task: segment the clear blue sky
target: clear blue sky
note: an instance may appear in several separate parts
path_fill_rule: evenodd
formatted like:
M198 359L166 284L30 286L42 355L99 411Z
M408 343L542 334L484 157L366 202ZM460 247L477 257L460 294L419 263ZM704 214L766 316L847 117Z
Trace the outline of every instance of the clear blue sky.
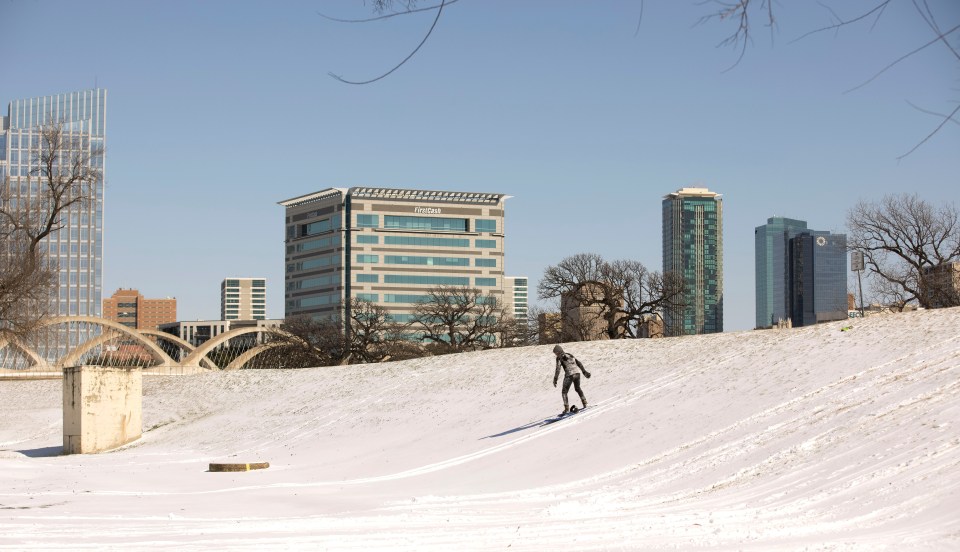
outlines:
M698 1L646 0L640 27L640 2L461 0L445 10L432 37L409 63L386 79L365 87L340 84L328 72L362 80L396 65L419 42L434 16L422 14L362 25L331 22L319 16L362 17L372 14L361 0L318 2L44 1L0 0L0 106L12 100L100 86L109 89L103 295L122 287L136 287L148 297L177 297L180 319L219 318L219 284L224 277L267 277L269 317L283 316L283 210L276 202L328 187L371 186L495 192L513 195L507 206L507 274L529 276L534 287L545 267L580 251L636 260L661 270L661 198L683 186L704 186L724 195L725 330L745 330L754 326L754 228L776 215L807 220L813 229L844 232L846 211L857 202L909 190L932 202L960 202L960 125L951 123L912 155L896 161L940 123L907 103L944 114L960 101L960 62L938 44L900 63L860 90L844 94L931 37L910 1L894 0L880 20L792 41L804 33L831 23L831 12L814 2L777 3L778 29L772 33L755 17L753 41L738 66L736 50L716 45L735 29L732 22L696 22L716 8ZM944 30L960 24L960 1L934 0L929 3ZM831 2L841 16L854 16L873 2Z

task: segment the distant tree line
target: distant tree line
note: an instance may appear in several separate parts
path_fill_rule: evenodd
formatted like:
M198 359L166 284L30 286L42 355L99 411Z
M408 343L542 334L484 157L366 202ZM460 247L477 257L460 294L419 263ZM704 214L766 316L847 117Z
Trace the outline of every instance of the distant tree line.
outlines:
M398 322L384 306L359 298L351 299L345 320L340 317L320 321L304 316L287 320L281 331L270 335L268 349L259 355L257 364L262 366L303 367L369 363L532 344L536 337L526 318L518 319L508 312L499 296L466 286L438 286L428 290L408 321Z

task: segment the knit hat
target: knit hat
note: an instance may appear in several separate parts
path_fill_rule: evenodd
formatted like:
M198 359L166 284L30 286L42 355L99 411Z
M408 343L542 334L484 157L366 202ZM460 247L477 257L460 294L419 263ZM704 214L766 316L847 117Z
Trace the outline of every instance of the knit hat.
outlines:
M553 349L553 352L558 355L563 354L564 352L562 348L558 343Z

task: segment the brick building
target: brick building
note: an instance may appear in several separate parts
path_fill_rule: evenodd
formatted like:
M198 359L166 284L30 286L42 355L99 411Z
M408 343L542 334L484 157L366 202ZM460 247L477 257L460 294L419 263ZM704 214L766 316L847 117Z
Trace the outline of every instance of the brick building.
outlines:
M109 298L103 300L103 318L114 321L134 329L142 329L157 330L160 325L175 322L177 318L176 298L150 299L144 297L135 289L119 289Z

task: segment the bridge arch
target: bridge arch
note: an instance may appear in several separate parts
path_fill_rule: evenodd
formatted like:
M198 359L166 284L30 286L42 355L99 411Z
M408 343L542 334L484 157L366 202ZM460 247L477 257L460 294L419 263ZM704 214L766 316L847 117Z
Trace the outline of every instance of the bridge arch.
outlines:
M87 316L56 316L43 321L40 326L45 327L54 326L59 324L75 322L82 322L99 325L116 331L126 337L132 339L145 346L149 351L152 357L162 366L173 366L178 364L155 343L126 326L113 321L97 317Z
M197 348L189 342L176 335L158 330L144 329L139 329L138 332L143 335L150 336L166 340L179 346L185 350L188 355L194 351ZM211 360L205 357L200 360L201 365L206 364L203 367L210 369L218 369L217 365Z
M82 361L85 355L97 347L116 339L128 340L144 348L154 364L143 368L158 369L191 369L204 370L219 369L217 363L206 355L235 337L251 334L267 335L272 333L287 334L276 326L253 326L237 328L219 335L196 347L176 335L156 330L137 330L116 322L99 317L70 315L72 316L52 316L42 321L39 328L48 328L63 324L88 324L101 327L100 334L77 345L56 361L49 362L28 345L12 338L0 338L0 351L7 347L26 359L28 371L59 369ZM258 344L232 360L225 369L238 370L260 353L276 347L276 343L268 342ZM186 354L176 361L160 345L162 341L176 345Z
M44 359L34 350L17 339L2 339L0 342L0 350L8 346L12 349L19 351L28 361L33 362L28 367L32 366L36 369L49 369L49 363Z
M210 351L236 337L248 334L263 333L265 334L281 332L277 328L257 326L259 327L247 327L234 329L218 335L200 345L180 363L184 366L194 366L198 365L198 360L206 356ZM252 357L257 355L251 355L247 360ZM254 349L261 348L256 346Z

